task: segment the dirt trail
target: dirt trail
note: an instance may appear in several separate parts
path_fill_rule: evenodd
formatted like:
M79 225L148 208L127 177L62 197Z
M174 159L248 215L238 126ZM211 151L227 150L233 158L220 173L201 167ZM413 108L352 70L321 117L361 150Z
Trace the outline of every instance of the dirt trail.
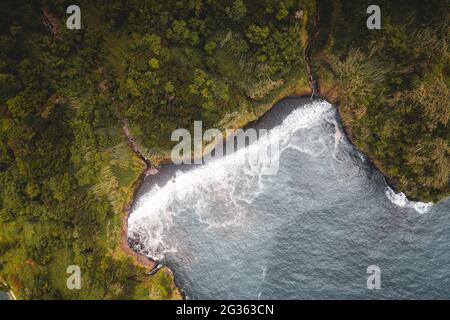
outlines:
M320 18L319 8L317 4L316 12L313 18L313 35L310 35L308 39L308 43L307 47L305 51L305 58L306 66L308 77L308 82L312 93L312 97L320 96L320 87L312 67L312 51L316 40L318 35L319 26Z
M127 139L127 142L130 147L134 152L134 153L138 155L146 165L148 169L156 167L151 163L151 162L144 154L141 150L140 146L139 146L134 137L130 133L128 121L125 118L123 121L124 125L123 126L123 131Z

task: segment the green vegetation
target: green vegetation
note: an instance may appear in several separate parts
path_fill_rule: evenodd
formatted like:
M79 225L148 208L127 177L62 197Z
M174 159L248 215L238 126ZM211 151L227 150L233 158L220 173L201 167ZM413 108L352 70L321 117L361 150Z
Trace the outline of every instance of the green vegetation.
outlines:
M116 1L116 8L121 8L102 16L112 43L127 37L128 43L123 55L114 62L116 69L122 70L123 77L116 79L114 86L117 90L117 95L123 106L122 114L129 120L132 133L147 150L150 156L166 155L174 144L170 141L170 133L177 128L192 128L194 120L202 119L205 127L219 127L228 115L252 113L256 116L254 109L268 101L269 94L293 85L287 80L297 81L302 78L305 87L303 51L305 47L306 28L309 14L315 10L311 0L306 4L301 1L245 1L240 0L222 1L198 1ZM107 12L112 9L109 2L102 7ZM302 18L295 18L295 12L303 12ZM136 10L141 6L145 11Z
M307 38L307 22L314 9L313 1L274 0L256 1L229 0L153 1L136 0L94 1L80 1L83 30L69 30L65 29L66 9L71 1L7 1L0 2L0 175L0 277L10 285L19 299L54 299L58 298L89 299L164 299L181 298L170 272L164 268L151 277L144 276L144 268L122 250L119 244L126 204L130 201L138 177L145 166L127 145L122 130L123 120L128 120L131 131L152 159L161 159L171 148L170 134L176 127L192 128L194 120L202 119L205 127L241 126L264 112L277 100L290 93L306 91L307 87L303 54ZM82 290L68 290L66 286L66 267L79 264L82 274ZM50 22L50 28L41 22L41 12L44 8Z
M411 197L427 201L436 201L450 194L450 107L449 72L450 64L449 37L450 9L447 1L377 1L381 9L382 30L367 30L366 25L366 8L373 3L369 1L320 1L321 18L319 35L314 53L313 60L324 95L334 99L338 97L342 119L357 146L370 156L397 188Z
M316 38L312 17L316 9L314 0L164 0L142 0L80 1L83 30L65 29L66 10L70 0L45 1L5 0L0 3L0 195L0 280L5 280L20 299L78 298L131 299L166 299L181 298L169 270L163 268L151 277L144 276L144 268L120 246L122 223L139 176L146 166L127 144L122 129L125 120L129 122L130 131L152 161L164 160L173 144L169 137L175 128L193 128L194 120L203 120L203 127L240 127L268 110L272 104L288 94L309 92L304 55L309 32ZM367 30L366 23L368 1L319 1L320 27L313 51L313 62L323 94L332 100L339 100L340 113L350 135L359 148L366 152L399 189L420 200L437 200L450 193L449 66L449 7L445 1L378 1L382 12L382 30ZM67 290L66 267L79 264L82 272L82 290ZM47 17L47 26L41 22L42 11Z

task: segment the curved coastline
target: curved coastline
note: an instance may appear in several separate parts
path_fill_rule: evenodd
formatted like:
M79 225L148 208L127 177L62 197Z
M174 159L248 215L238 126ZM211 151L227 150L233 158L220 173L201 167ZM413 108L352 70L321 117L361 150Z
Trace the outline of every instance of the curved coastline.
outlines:
M152 276L164 266L173 276L173 280L175 285L183 299L187 299L188 297L177 280L170 264L159 261L142 254L134 248L140 244L128 238L128 220L130 215L140 196L144 194L156 184L161 183L163 184L173 178L176 172L192 169L192 165L175 165L169 161L164 161L164 163L157 164L158 172L149 174L150 169L155 167L155 165L147 166L140 175L133 190L133 195L130 201L124 208L125 213L124 215L122 231L120 243L122 250L131 256L136 259L137 264L145 268L147 276ZM264 125L264 119L273 113L275 108L283 101L290 99L304 99L303 104L305 104L312 100L311 93L297 95L293 94L282 98L272 105L272 107L259 117L243 126L241 129L258 128ZM270 123L270 127L274 127L287 115L300 105L296 105L288 109L287 108L276 110L277 120L271 119ZM314 100L324 100L316 98ZM147 180L150 183L146 184Z
M182 299L186 299L185 293L177 283L172 270L167 266L163 265L151 258L144 255L133 249L128 238L128 221L132 207L137 197L143 183L149 175L155 175L159 172L154 173L154 170L159 167L151 163L150 160L146 159L133 138L131 136L128 129L128 124L124 120L123 132L130 147L146 165L144 169L134 183L131 198L125 205L123 210L121 234L120 235L119 246L123 252L134 259L134 263L140 267L144 268L146 276L150 277L157 273L160 269L165 268L166 270L172 277L175 287Z
M311 101L310 95L291 95L282 99L275 104L265 113L260 117L244 126L243 129L248 128L259 128L263 127L269 129L274 126L293 110ZM192 169L194 165L174 165L170 163L161 165L160 169L157 174L145 175L140 182L135 190L134 197L128 211L127 218L129 216L141 196L147 192L157 184L164 184L172 179L177 172ZM370 157L358 149L351 140L348 133L339 117L337 123L341 131L354 150L363 156L372 170L376 170L383 177L387 187L396 190L395 186L392 185L387 177L374 164ZM282 102L290 99L301 99L301 102L289 108L283 108ZM164 264L170 270L171 266L165 262L161 262L147 257L156 267ZM140 243L133 243L129 245L135 253L142 256L139 252L138 254ZM176 277L174 275L174 280L175 284L182 294L183 298L187 298L185 294L182 290ZM322 97L317 97L313 100L319 100L328 101ZM269 124L264 119L269 118ZM336 108L339 107L335 104L331 104Z
M371 157L358 149L354 142L351 129L344 125L341 119L341 114L339 106L339 94L333 89L324 94L321 92L318 80L315 75L312 65L312 51L319 32L320 13L317 7L316 12L313 18L313 27L312 34L315 36L310 36L304 58L306 63L306 71L308 76L309 92L305 91L300 94L291 94L284 97L275 102L268 110L259 117L243 126L242 129L257 127L264 118L270 113L274 112L275 107L280 104L283 100L292 98L299 99L314 98L328 102L336 108L338 115L337 124L352 147L365 157L370 167L379 172L384 179L387 186L397 195L405 195L400 191L398 191L395 185L387 175L379 168ZM167 181L172 178L175 171L183 170L182 166L177 166L177 170L174 170L172 163L168 161L158 164L158 171L149 177L148 173L150 168L149 164L146 160L147 167L141 175L133 192L133 196L126 208L125 220L123 222L123 230L122 237L125 237L125 242L121 237L121 246L125 246L130 253L139 259L146 259L150 262L146 265L154 266L150 272L152 274L156 273L159 269L160 263L139 253L131 247L128 238L128 220L132 209L140 195L152 187L158 182ZM173 275L173 281L184 299L188 298L185 293L177 282L177 278ZM147 178L151 179L150 183L143 191L142 187ZM418 199L404 197L408 201L418 201ZM166 265L170 273L174 275L170 265ZM275 110L281 114L287 110Z
M136 264L144 268L147 276L152 276L163 267L173 276L173 280L176 287L183 299L187 298L186 294L178 283L170 264L162 264L161 262L142 254L133 248L138 243L130 243L128 236L128 220L132 210L141 194L146 192L147 188L142 188L147 179L151 179L151 183L146 187L150 188L159 182L164 183L171 179L176 172L181 170L185 170L192 166L184 165L177 165L176 167L168 160L156 165L147 160L145 162L146 166L138 178L133 189L132 196L129 202L124 206L124 213L122 221L122 228L120 240L120 247L124 252L135 259ZM312 91L306 94L301 94L297 95L293 94L282 98L272 105L266 112L256 119L243 126L242 129L255 128L261 125L261 121L281 102L287 99L305 99L305 103L312 99L311 95ZM281 119L292 110L277 110L278 116L281 116ZM133 151L139 149L133 145L134 140L127 139ZM154 167L158 168L157 172L149 173ZM137 155L142 159L142 152ZM276 126L276 122L272 122L272 126ZM124 135L128 138L125 130Z
M131 200L125 205L124 212L124 217L122 221L122 229L120 239L120 246L123 251L134 258L138 264L145 268L152 268L146 273L152 275L158 271L159 263L156 261L139 253L131 247L128 238L128 221L132 208L135 203L142 185L146 179L152 166L151 162L146 159L140 151L134 139L130 139L131 136L128 129L128 123L124 121L123 131L128 143L133 151L142 159L146 167L139 177L133 190ZM309 36L307 48L304 53L304 57L306 64L306 71L308 75L308 82L309 90L302 90L300 95L291 94L280 99L273 103L268 110L255 120L243 126L244 129L256 123L270 111L281 101L289 97L295 97L299 98L307 96L313 97L320 94L320 89L311 64L311 54L314 42L318 32L319 12L317 7L314 19L314 26L316 33L313 39ZM156 173L152 174L152 178L159 178L163 169L167 166L166 161L162 161L163 163L158 164ZM185 293L177 283L177 281L169 265L168 270L172 275L175 286L179 291L183 299L187 298Z

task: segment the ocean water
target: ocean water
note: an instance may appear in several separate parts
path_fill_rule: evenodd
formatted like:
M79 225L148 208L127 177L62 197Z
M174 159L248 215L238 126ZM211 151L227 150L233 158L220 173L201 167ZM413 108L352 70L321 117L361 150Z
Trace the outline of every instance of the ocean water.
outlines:
M0 300L9 300L8 294L6 292L0 291Z
M335 108L327 102L305 98L287 98L280 102L252 127L270 129L268 134L261 136L259 142L201 166L167 166L156 176L149 176L140 189L129 219L129 239L135 249L169 266L174 272L177 283L190 299L381 299L450 298L450 200L433 205L409 201L403 194L395 192L388 187L383 176L371 166L366 157L350 144L343 133ZM280 152L270 152L270 170L245 160L252 151L275 145ZM372 265L379 266L381 289L367 289L367 268Z

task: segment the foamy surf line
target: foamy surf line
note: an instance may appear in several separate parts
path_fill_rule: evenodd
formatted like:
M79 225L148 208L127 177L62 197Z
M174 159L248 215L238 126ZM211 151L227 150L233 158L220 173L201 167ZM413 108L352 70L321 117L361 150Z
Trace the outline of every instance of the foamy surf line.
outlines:
M318 100L298 107L288 114L281 124L274 127L256 142L223 157L186 171L176 173L175 177L162 186L154 185L137 203L129 218L128 233L128 238L137 238L139 245L136 249L155 260L162 260L165 252L177 250L166 245L164 241L164 232L173 225L173 218L181 212L180 207L187 208L194 208L198 216L198 220L212 227L228 226L239 221L239 216L232 217L223 221L209 221L208 213L209 197L221 195L224 203L230 203L239 208L239 202L251 203L255 197L259 194L264 186L261 182L262 173L245 167L245 158L251 153L275 143L280 145L280 154L288 147L289 138L299 129L312 127L320 123L328 117L336 115L335 110L328 102ZM235 199L234 193L236 188L240 189L239 199ZM238 216L239 210L236 210Z
M430 203L418 202L408 200L405 194L401 192L397 193L388 186L387 185L385 193L388 199L394 204L400 207L413 209L417 212L421 214L423 214L429 212L433 206L433 203L429 202Z

